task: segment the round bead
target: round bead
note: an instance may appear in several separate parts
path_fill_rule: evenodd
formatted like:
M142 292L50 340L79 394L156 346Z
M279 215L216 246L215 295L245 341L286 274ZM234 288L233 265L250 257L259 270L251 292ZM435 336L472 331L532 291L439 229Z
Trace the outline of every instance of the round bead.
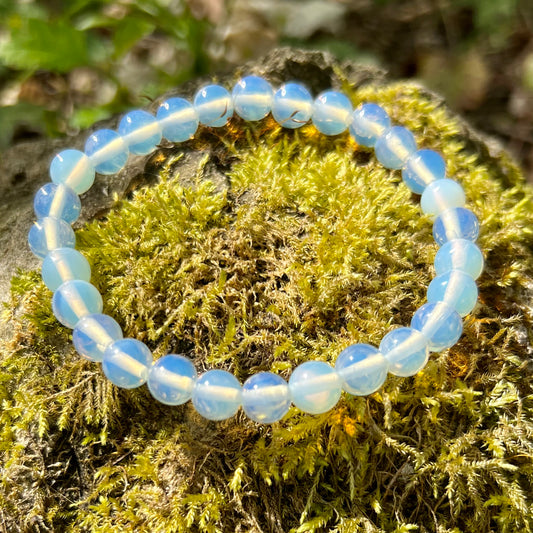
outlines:
M79 150L69 149L61 152L55 156L50 165L50 175L53 182L59 184L65 184L79 194L86 192L93 184L95 177L95 170L88 156Z
M200 123L212 127L221 127L225 125L231 117L233 113L233 103L230 93L224 87L217 85L208 85L197 92L194 99L194 107L197 113Z
M310 93L305 86L297 83L286 83L277 90L273 97L272 112L274 118L281 126L291 129L295 129L300 127L309 122L313 113L313 99Z
M129 153L127 145L122 137L115 131L108 129L103 129L97 131L90 135L85 144L85 152L89 157L97 172L108 175L116 173L123 168L127 161Z
M55 291L60 285L66 281L77 279L86 281L90 281L91 272L89 263L85 257L79 252L73 248L59 248L51 251L44 259L42 265L42 278L45 284L51 291Z
M353 109L352 105L348 97L339 92L333 91L325 91L318 96L315 100L312 118L313 123L320 132L326 135L336 135L345 131L350 123Z
M458 270L452 270L433 279L428 287L427 296L428 302L444 302L454 308L461 316L465 316L470 313L477 303L478 291L474 278L463 272Z
M291 403L289 387L286 381L278 375L268 372L261 372L252 376L244 382L242 393L242 405L244 410L248 417L257 422L269 424L280 420L288 411Z
M389 364L389 372L394 375L402 377L408 377L414 375L424 368L427 362L429 356L428 341L418 330L407 327L402 327L391 331L383 338L380 344L379 350L387 360Z
M117 340L108 346L105 350L102 363L102 369L107 378L114 384L122 388L131 389L138 387L146 382L152 363L152 354L145 344L135 339L126 338Z
M432 302L424 305L417 310L411 322L411 327L421 332L428 340L428 346L430 350L436 352L453 346L459 339L462 333L462 320L460 316L452 307L445 303L441 302Z
M192 138L198 129L199 121L197 113L192 104L185 99L177 97L169 99L162 103L158 109L156 116L161 128L163 136L171 142L183 142Z
M197 373L194 365L191 360L182 355L174 354L169 354L162 357L156 361L150 370L148 377L148 387L153 397L162 403L169 405L180 405L186 402L191 398L193 389L197 378Z
M336 371L328 363L317 361L308 361L298 366L293 372L289 380L289 387L291 396L293 403L301 410L313 414L318 414L326 412L336 405L339 399L342 389L342 381Z
M466 200L464 191L460 184L450 179L445 178L434 181L427 185L421 197L421 209L426 214L436 216L448 208L459 207L464 207Z
M442 212L435 220L433 226L433 236L436 243L440 246L449 241L455 239L464 239L474 241L478 238L479 232L479 223L477 218L472 211L461 207L456 208L450 208Z
M202 416L208 419L217 421L226 419L232 417L237 411L241 403L242 394L240 382L230 372L219 370L212 370L206 372L199 377L195 384L192 395L192 401L195 408Z
M84 316L78 321L73 331L73 343L76 349L81 356L93 362L101 362L106 348L115 341L121 339L123 335L120 325L111 317L104 314L97 313Z
M264 79L258 76L249 75L239 80L235 86L232 92L233 103L235 112L243 119L249 121L255 121L266 117L272 108L273 90L270 84Z
M373 346L366 344L355 344L349 346L340 353L335 364L335 368L342 380L344 390L353 395L362 396L370 394L378 390L383 384L386 378L388 370L388 362L380 352Z
M162 135L159 124L155 117L149 113L143 110L135 110L126 114L119 123L118 132L128 147L130 153L137 155L145 155L151 153L161 141Z
M401 126L393 126L377 139L375 143L375 155L379 162L385 167L391 169L399 169L403 167L406 161L416 150L416 142L412 133L407 129Z
M75 236L74 232L69 224L63 220L51 217L45 217L35 222L28 233L28 243L32 252L38 257L43 258L51 251L60 248L69 247L74 249L75 243Z
M102 298L98 290L91 284L82 280L71 280L63 283L54 293L52 300L52 307L53 313L57 320L69 328L73 329L81 318L87 315L102 312L103 306Z
M477 245L470 240L460 239L454 239L447 242L438 250L434 260L434 265L437 275L445 274L451 270L460 270L470 275L473 279L477 279L483 271L484 263L483 255Z
M47 183L36 192L33 205L37 218L43 218L48 216L64 220L69 223L74 222L79 216L81 209L81 202L78 196L73 189L63 184Z
M422 194L426 186L430 183L437 180L444 179L446 174L446 165L442 156L433 150L423 149L417 151L408 158L402 171L402 178L407 187L413 192L418 194Z
M374 147L378 138L384 134L391 126L391 121L385 110L380 106L376 104L363 104L353 111L351 122L349 128L350 133L356 142L360 145L367 147Z

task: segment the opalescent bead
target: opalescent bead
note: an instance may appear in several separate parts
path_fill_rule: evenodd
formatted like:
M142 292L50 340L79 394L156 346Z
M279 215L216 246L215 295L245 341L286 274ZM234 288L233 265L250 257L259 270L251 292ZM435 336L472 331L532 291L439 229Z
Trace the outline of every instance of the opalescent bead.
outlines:
M472 211L461 207L456 208L450 208L442 212L435 220L433 226L433 236L436 243L440 246L449 241L455 239L464 239L474 241L478 238L479 232L479 223L477 218Z
M75 236L74 232L69 224L63 220L51 217L46 217L34 222L28 234L28 243L32 252L38 257L43 258L51 251L55 249L67 247L74 248L75 244Z
M48 216L64 220L69 223L74 222L79 216L81 209L81 202L77 194L69 187L65 185L52 183L49 182L39 189L34 198L34 211L38 218L43 218Z
M191 398L193 389L197 378L197 373L194 365L191 360L182 355L174 354L169 354L160 358L154 363L149 372L147 384L152 396L159 401L167 405L180 405L186 402Z
M272 108L273 90L269 82L258 76L249 75L239 80L235 86L232 92L233 103L235 112L243 119L249 121L256 121L266 117Z
M121 388L132 389L140 386L146 382L152 362L152 355L148 347L143 343L135 339L127 338L123 338L115 341L106 348L103 356L102 367L104 373L110 381Z
M158 109L156 117L160 124L163 136L171 142L183 142L192 138L198 129L199 119L196 111L192 104L185 99L177 97L169 99L162 103Z
M54 292L52 300L52 308L54 316L64 325L72 329L76 326L79 320L84 316L96 313L101 313L103 308L103 303L102 298L98 290L91 283L81 280L70 280L65 282Z
M127 161L129 153L127 145L122 137L115 131L108 129L103 129L97 131L90 135L85 144L85 152L89 157L97 172L107 175L114 174L123 168Z
M450 179L444 178L429 183L422 194L420 202L422 211L426 214L436 216L447 209L455 207L464 207L466 200L464 191L460 184Z
M322 93L315 99L312 117L313 125L322 133L326 135L336 135L345 131L350 123L353 110L352 105L348 97L339 92L330 90Z
M402 171L402 178L407 187L413 192L418 194L422 194L426 186L430 183L437 180L444 179L446 174L446 165L442 156L438 153L432 150L425 149L421 149L412 154L407 160Z
M237 378L227 371L219 370L210 370L201 375L197 380L194 387L192 395L192 401L195 408L202 416L210 420L223 420L232 417L240 407L242 399L242 388Z
M367 147L374 147L378 138L384 134L391 126L391 121L385 110L380 106L376 104L364 104L356 108L353 113L351 122L349 128L351 135L358 144Z
M375 143L375 155L379 162L385 167L391 169L398 169L402 168L407 160L417 149L416 141L410 130L401 126L393 126L378 138Z
M128 147L130 153L137 155L145 155L151 153L161 141L162 135L159 123L153 115L143 110L133 110L122 117L118 129L118 133L122 138Z
M421 332L428 340L428 346L430 350L434 352L443 350L452 346L458 341L462 333L462 320L459 314L450 306L443 302L432 302L424 305L416 311L411 322L411 327Z
M388 370L388 362L380 352L373 346L366 344L355 344L349 346L340 353L335 364L335 368L342 380L344 390L353 395L361 396L371 394L380 388L383 384L386 378Z
M334 369L329 364L319 361L308 361L298 366L293 372L289 380L289 387L291 396L293 403L301 410L313 414L318 414L326 412L336 405L339 399L342 389L342 382L340 377Z
M465 316L470 313L477 303L478 291L474 278L463 272L458 270L452 270L433 279L430 284L427 291L427 298L428 302L444 302L454 308L461 316Z
M123 338L123 334L120 325L111 317L104 314L97 313L84 316L79 320L73 330L73 343L78 353L83 357L94 362L101 362L105 351L108 346L117 340Z
M480 250L476 244L469 240L461 239L453 239L444 244L437 252L434 261L435 270L437 275L445 274L451 270L460 270L470 275L473 279L477 279L483 270L484 264L483 256Z
M277 90L273 97L272 112L274 119L282 126L286 128L293 129L299 128L308 122L311 118L313 111L313 99L310 93L305 86L297 83L286 83Z
M278 421L288 412L291 401L289 387L286 381L278 375L268 372L259 372L245 381L242 392L242 405L244 410L248 417L257 422L269 424Z
M77 279L86 281L90 281L91 271L90 266L85 256L73 248L60 248L52 250L45 257L42 264L42 278L45 284L51 291L55 291L60 285L66 281Z
M233 113L233 103L230 93L224 87L217 85L208 85L197 92L194 99L194 107L197 113L200 123L213 127L221 127L225 125L231 117Z
M68 186L78 194L86 192L93 184L95 177L95 169L88 156L79 150L69 149L61 152L55 156L50 165L50 175L53 182L59 184L64 184Z
M387 360L389 364L389 372L397 376L406 377L414 375L424 368L427 362L429 356L428 339L415 329L407 327L402 327L393 330L386 335L382 340L380 344L379 350Z

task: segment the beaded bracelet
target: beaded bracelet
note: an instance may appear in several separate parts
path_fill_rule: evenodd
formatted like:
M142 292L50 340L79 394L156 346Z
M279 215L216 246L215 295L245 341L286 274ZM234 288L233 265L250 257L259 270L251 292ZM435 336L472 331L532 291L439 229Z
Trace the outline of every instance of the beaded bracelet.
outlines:
M104 374L117 386L130 389L146 383L152 395L166 405L179 405L191 400L198 413L210 420L222 420L233 416L241 405L249 418L260 423L272 423L279 420L288 412L291 402L302 411L314 414L325 413L336 404L343 390L352 395L368 395L382 387L388 373L403 377L412 376L424 367L431 352L441 351L454 345L462 335L462 318L474 309L478 294L475 280L483 270L483 256L475 244L479 231L478 218L465 206L465 193L458 183L446 177L445 162L436 151L417 148L413 134L404 127L394 126L383 108L375 104L364 104L353 110L347 95L331 90L322 93L314 100L303 84L286 83L275 92L266 80L257 76L246 76L236 84L231 94L220 85L208 85L197 91L192 104L183 98L170 98L160 105L155 117L144 110L133 110L123 117L116 132L109 129L97 130L87 140L84 152L68 149L56 155L50 166L51 181L36 193L34 207L38 220L29 231L28 242L33 253L43 259L42 279L53 293L52 310L59 322L72 329L74 346L81 356L94 362L101 362ZM312 121L317 130L326 135L338 135L347 129L359 145L374 148L377 159L387 169L401 169L403 181L412 192L421 194L421 210L434 218L433 237L440 247L434 261L436 276L428 287L426 303L416 311L409 327L397 328L385 335L378 348L367 344L352 344L339 354L334 367L323 361L308 361L296 367L288 382L272 372L260 372L248 378L242 386L234 375L224 370L209 370L199 376L191 360L182 355L168 354L154 362L149 347L136 339L124 338L119 323L103 313L102 296L90 282L90 265L82 254L75 250L75 237L71 224L78 218L81 207L79 195L91 187L96 173L115 174L126 164L129 154L145 155L155 150L162 137L172 142L183 142L193 137L199 125L222 128L234 113L249 121L261 120L270 113L282 127L294 129Z

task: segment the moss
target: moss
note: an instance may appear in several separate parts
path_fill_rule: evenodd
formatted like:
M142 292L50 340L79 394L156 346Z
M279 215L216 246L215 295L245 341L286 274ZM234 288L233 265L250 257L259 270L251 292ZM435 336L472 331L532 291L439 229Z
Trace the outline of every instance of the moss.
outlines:
M240 414L223 424L205 421L188 405L171 409L152 401L145 388L126 392L109 385L96 365L80 360L68 342L70 332L56 323L51 314L50 295L35 272L22 272L13 280L12 305L4 311L17 330L3 357L0 392L3 402L0 419L2 468L1 513L16 531L51 530L80 531L267 531L408 532L532 531L533 527L533 406L530 373L533 198L514 163L504 154L498 160L474 153L458 120L416 85L396 84L383 87L347 88L355 102L370 100L382 103L396 121L412 129L420 145L435 148L446 156L449 174L461 182L482 225L481 243L488 265L480 280L480 305L465 321L465 333L456 347L432 357L424 371L409 379L389 377L383 389L367 398L344 396L334 410L322 416L303 415L294 407L283 421L270 427L257 426ZM423 217L397 172L384 171L371 155L344 136L324 139L311 125L294 132L282 131L270 118L252 126L236 119L222 132L203 131L186 149L211 150L227 167L227 189L205 178L208 155L198 167L196 176L184 183L179 174L181 152L156 156L160 179L154 187L139 189L99 221L92 222L78 232L79 244L93 266L93 281L104 295L105 311L119 321L127 334L147 342L156 358L170 351L191 355L199 369L215 367L231 370L242 380L262 369L288 376L296 364L313 358L333 362L341 349L354 342L376 343L394 326L407 324L416 308L423 303L435 252L429 218Z

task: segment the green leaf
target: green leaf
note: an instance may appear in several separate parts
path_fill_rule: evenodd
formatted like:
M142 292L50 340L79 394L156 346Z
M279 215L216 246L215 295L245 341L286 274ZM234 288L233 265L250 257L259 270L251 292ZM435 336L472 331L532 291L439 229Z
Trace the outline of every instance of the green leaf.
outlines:
M120 25L118 25L113 36L113 42L115 50L115 57L120 57L133 47L134 44L143 37L153 31L154 25L145 20L134 18L129 18L122 21Z

